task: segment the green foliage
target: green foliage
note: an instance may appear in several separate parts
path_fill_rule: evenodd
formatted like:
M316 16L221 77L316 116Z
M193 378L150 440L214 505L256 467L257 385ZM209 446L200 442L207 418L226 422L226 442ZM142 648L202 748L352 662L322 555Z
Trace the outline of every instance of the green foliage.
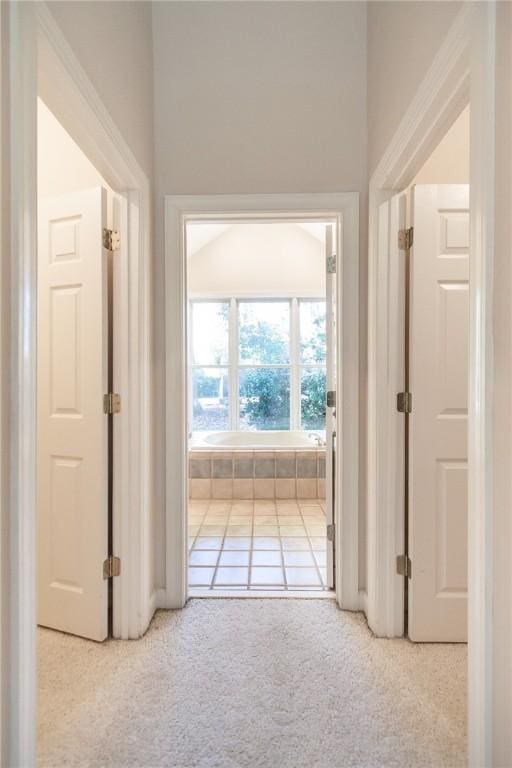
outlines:
M265 320L246 316L240 324L239 335L240 360L259 362L266 364L281 364L289 361L289 341L288 336L278 332L274 325Z
M289 374L287 370L280 369L256 368L243 371L240 388L242 403L241 416L248 426L260 430L289 430L290 410Z
M321 313L316 315L312 321L315 333L308 338L301 340L301 357L303 362L312 363L321 363L325 362L326 346L325 314Z
M193 401L192 405L193 415L193 430L198 431L203 431L222 429L227 429L229 420L228 409L228 382L227 371L221 378L217 372L213 373L200 369L195 369L193 381ZM209 399L213 402L205 410L201 400Z
M326 401L326 389L325 372L322 370L304 370L302 377L301 384L301 405L302 429L325 429Z

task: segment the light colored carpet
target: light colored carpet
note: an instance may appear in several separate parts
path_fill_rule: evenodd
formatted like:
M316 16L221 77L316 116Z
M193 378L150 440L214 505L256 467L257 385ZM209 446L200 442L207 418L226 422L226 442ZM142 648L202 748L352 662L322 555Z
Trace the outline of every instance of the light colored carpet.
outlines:
M40 766L88 766L202 768L341 768L346 766L424 768L458 767L465 765L466 648L453 645L415 645L403 640L377 640L370 634L362 615L340 612L331 600L192 600L182 612L159 612L146 636L139 641L97 644L47 630L40 630Z

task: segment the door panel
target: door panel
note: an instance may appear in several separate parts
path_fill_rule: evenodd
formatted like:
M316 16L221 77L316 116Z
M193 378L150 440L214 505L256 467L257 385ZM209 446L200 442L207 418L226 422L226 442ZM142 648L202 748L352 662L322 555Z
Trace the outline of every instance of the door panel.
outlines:
M54 199L44 199L39 202L38 225L38 364L37 368L38 416L38 474L37 497L38 529L38 624L96 640L105 640L108 630L108 582L103 579L102 564L108 553L108 420L103 411L103 394L108 391L107 304L107 253L102 246L102 231L106 223L106 191L96 188Z
M380 482L384 492L378 502L390 510L403 509L406 487L404 469L406 462L406 422L395 406L397 393L406 388L405 329L406 283L407 277L405 252L400 250L398 242L399 230L406 227L407 195L401 192L379 205L378 273L378 303L376 308L379 332L384 328L388 335L388 343L377 344L376 359L380 377L388 383L378 403L376 417L379 421L379 431L386 435L386 452L393 462L392 469ZM402 635L404 626L404 577L397 574L395 564L397 556L404 555L406 530L397 526L392 556L389 560L388 580L375 586L379 595L387 595L393 610L393 621L389 632Z
M409 637L416 641L465 641L467 637L467 457L469 294L469 190L467 185L420 185L413 189L411 197L411 222L414 228L414 243L411 252L410 363L410 388L414 400L410 420L409 467L409 551L412 562L412 577L409 582Z

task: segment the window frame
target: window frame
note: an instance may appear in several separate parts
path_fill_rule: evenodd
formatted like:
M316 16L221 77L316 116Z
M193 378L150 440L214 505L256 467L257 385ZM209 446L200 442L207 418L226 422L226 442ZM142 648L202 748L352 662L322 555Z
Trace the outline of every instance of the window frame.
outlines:
M204 296L198 295L190 296L188 300L188 321L189 325L188 344L188 400L189 404L188 425L189 434L193 435L193 370L198 369L211 369L228 370L229 392L229 416L228 421L229 431L241 432L240 425L240 395L239 390L241 370L261 368L276 369L288 369L290 373L290 422L289 431L304 431L301 422L301 379L303 370L322 370L326 372L326 360L322 363L304 363L301 358L300 317L300 303L322 302L326 306L326 295L262 296L237 295L231 296ZM287 303L289 307L289 363L241 363L239 357L239 331L240 327L239 308L240 303ZM228 317L228 364L205 364L193 361L193 305L200 303L227 304L229 308Z

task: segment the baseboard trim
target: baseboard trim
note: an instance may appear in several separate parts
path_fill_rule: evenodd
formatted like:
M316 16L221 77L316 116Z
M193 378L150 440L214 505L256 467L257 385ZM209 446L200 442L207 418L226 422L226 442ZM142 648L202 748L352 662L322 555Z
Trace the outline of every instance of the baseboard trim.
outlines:
M296 590L292 591L288 590L252 590L248 591L224 590L205 590L190 588L188 592L188 599L215 599L219 598L230 599L328 599L336 600L336 595L334 590Z

